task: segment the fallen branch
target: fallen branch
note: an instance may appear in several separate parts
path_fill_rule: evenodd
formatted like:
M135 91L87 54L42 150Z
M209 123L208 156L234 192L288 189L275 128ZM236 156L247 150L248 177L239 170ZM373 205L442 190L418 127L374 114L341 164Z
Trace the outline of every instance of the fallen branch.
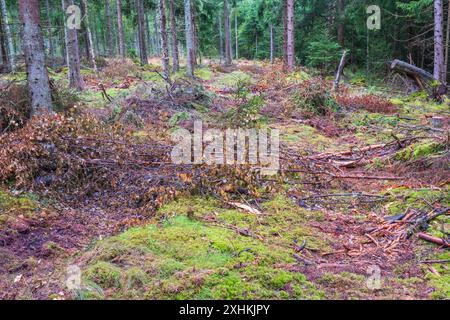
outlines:
M407 178L403 177L397 177L377 176L365 176L347 175L341 176L333 175L334 178L339 179L352 179L371 180L390 180L388 181L403 180Z
M439 264L450 263L450 259L446 260L433 260L419 261L419 263L424 264Z
M429 242L434 243L440 246L447 247L445 248L450 248L450 243L447 242L443 239L436 237L430 235L425 233L418 233L417 236L421 239Z

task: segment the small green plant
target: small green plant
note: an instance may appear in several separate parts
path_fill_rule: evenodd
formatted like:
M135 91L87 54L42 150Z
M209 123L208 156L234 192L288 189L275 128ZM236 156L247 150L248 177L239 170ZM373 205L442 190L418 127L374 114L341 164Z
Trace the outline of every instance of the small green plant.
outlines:
M191 119L191 115L187 112L185 111L181 111L183 112L178 112L176 113L170 118L168 123L170 127L174 127L178 125L179 123L183 121L189 120Z
M313 79L304 82L294 93L291 98L294 104L299 108L311 113L318 115L325 115L331 112L335 112L339 111L339 106L336 102L333 96L330 92L330 87L328 83L320 78L311 78Z
M251 128L257 127L265 119L260 113L261 108L265 105L264 99L259 95L252 95L248 89L249 85L248 81L240 80L237 83L235 93L235 99L238 103L237 108L232 108L225 114L226 122L232 126Z
M68 87L60 82L54 84L52 95L54 102L53 106L55 111L60 111L58 112L66 111L75 106L80 100L79 93L74 89Z

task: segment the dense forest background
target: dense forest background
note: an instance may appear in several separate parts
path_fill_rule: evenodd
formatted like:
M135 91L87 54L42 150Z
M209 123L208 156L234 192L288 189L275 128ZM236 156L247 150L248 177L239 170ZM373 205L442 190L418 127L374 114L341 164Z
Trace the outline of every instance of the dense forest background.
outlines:
M395 58L411 62L421 68L432 71L434 44L433 0L400 1L382 0L302 0L294 1L295 57L299 64L317 67L325 71L335 68L344 48L349 50L350 63L358 70L372 76L388 71L387 62ZM232 1L212 0L205 1L193 0L191 7L197 59L225 57L228 47L225 42L230 36L229 45L232 58L261 59L282 58L285 14L284 2L280 0L254 0ZM140 52L138 13L142 11L143 27L147 54L154 56L161 55L164 48L161 39L160 7L158 1L145 0L141 1L122 0L118 1L73 1L83 9L79 41L81 58L89 61L90 51L87 29L91 30L94 55L107 57L116 56L120 53L120 34L118 22L118 4L121 8L120 16L123 22L125 56L139 58ZM64 25L66 17L59 0L41 1L40 10L41 20L47 56L54 61L65 57ZM22 52L18 4L16 0L2 0L1 47L3 65L8 65L7 52L12 51L13 56L20 56ZM185 2L178 0L172 0L166 6L168 35L170 39L169 52L174 50L173 39L175 35L180 54L186 55L185 26ZM366 10L369 5L378 5L381 9L381 30L368 30L366 22L369 15ZM174 27L170 24L169 11L174 13ZM86 15L85 3L90 14ZM448 27L448 21L444 21L444 27ZM224 7L229 14L224 16ZM447 12L447 3L443 9Z

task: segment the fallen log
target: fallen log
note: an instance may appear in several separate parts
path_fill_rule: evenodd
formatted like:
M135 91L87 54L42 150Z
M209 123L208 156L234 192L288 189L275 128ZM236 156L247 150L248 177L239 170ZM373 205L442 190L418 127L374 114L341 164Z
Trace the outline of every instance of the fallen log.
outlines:
M393 60L390 67L392 71L402 72L412 77L412 78L419 77L427 82L431 82L435 80L432 74L424 70L406 62L396 59L394 60ZM420 87L420 82L419 85Z
M447 92L447 88L446 84L439 81L435 79L433 75L429 72L406 62L396 59L391 62L390 70L402 73L413 79L422 90L426 90L434 100L441 102L443 101L443 97ZM436 81L439 85L435 86Z
M437 244L437 245L442 246L448 248L450 248L450 243L449 243L444 240L440 238L435 237L425 233L418 233L417 235L420 239Z

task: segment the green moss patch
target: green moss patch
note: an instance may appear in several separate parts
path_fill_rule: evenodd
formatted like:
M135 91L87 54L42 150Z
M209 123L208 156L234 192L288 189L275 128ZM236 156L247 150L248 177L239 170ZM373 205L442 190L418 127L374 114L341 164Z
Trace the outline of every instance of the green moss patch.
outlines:
M85 287L96 286L109 293L106 298L188 299L316 299L323 298L323 293L307 280L304 275L284 267L296 263L292 246L293 241L305 239L311 248L320 248L326 245L325 240L304 225L306 213L294 206L288 199L281 197L265 204L262 209L267 213L262 217L221 206L215 199L194 198L181 199L162 207L159 211L155 222L144 227L131 229L117 236L100 241L87 255L90 259L84 270ZM81 294L87 299L93 296ZM249 231L243 234L240 230Z
M234 87L239 83L246 83L250 81L251 81L251 76L248 74L244 72L240 71L235 71L233 72L224 74L220 76L213 82L213 86L219 88L223 89L227 88Z
M414 144L398 152L395 156L395 160L400 161L404 161L417 160L425 157L430 156L445 150L445 145L435 142L429 142L425 143L420 143Z
M15 219L20 216L30 219L34 218L39 207L37 201L29 194L25 194L18 196L12 195L11 193L1 190L0 191L0 229L3 224L7 224Z
M450 299L450 270L448 264L433 264L432 267L437 271L439 275L429 272L427 274L427 279L429 280L430 284L434 289L433 293L431 295L431 299L439 299L446 300ZM435 256L436 260L450 260L450 253L446 252Z
M450 206L450 197L449 188L437 189L430 189L426 188L420 189L412 189L405 187L400 187L389 191L386 195L390 197L390 200L385 207L390 214L395 215L403 213L409 208L423 210L427 212L431 211L430 205L437 203L441 206L446 207Z
M298 124L300 125L294 125L284 126L282 129L282 134L281 139L290 145L304 149L312 149L316 151L323 151L335 145L333 140L322 135L318 131L318 130L310 126L306 125Z

